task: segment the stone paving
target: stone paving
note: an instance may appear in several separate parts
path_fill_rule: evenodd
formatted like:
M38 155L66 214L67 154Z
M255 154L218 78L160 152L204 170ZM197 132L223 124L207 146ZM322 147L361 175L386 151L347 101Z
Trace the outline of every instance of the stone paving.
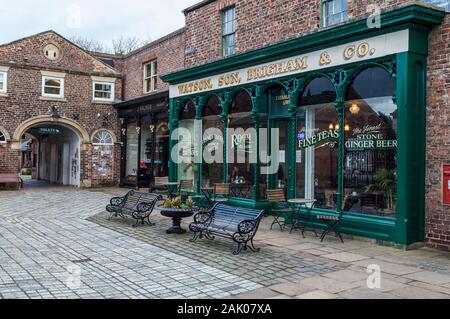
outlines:
M189 242L190 234L166 236L165 231L171 222L156 212L152 216L155 226L131 228L133 221L119 219L107 220L104 208L112 196L124 194L126 189L108 189L93 191L75 190L71 188L38 188L19 192L0 192L0 298L258 298L332 299L337 298L450 298L450 254L425 248L412 251L406 251L380 246L371 241L346 238L344 245L330 236L323 244L310 233L305 240L299 234L269 230L270 218L264 220L254 243L262 249L260 253L245 252L239 256L232 256L233 244L228 240ZM378 265L381 270L381 286L376 289L368 289L367 282L369 265ZM190 220L184 220L185 227Z

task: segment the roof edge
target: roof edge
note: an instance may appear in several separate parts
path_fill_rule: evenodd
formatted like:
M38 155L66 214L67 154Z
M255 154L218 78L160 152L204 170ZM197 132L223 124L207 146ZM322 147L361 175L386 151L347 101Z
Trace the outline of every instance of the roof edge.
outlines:
M208 4L217 1L215 0L204 0L187 8L183 10L182 11L182 12L185 16L189 13L204 6Z

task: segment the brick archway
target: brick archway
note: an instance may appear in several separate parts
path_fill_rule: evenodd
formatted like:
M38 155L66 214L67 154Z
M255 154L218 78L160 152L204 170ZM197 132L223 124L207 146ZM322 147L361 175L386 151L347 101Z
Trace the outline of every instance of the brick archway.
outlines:
M25 132L34 126L44 124L48 124L59 125L70 129L77 133L80 138L81 150L86 150L91 143L90 136L86 130L75 121L67 118L61 117L55 117L44 115L40 116L34 117L23 122L17 127L13 135L11 142L11 148L15 150L20 150L21 144L21 138Z

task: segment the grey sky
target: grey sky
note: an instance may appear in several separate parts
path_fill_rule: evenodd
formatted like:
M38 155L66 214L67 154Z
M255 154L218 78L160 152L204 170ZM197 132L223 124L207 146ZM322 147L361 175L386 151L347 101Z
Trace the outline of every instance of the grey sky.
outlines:
M0 34L0 43L6 43L24 37L47 30L52 29L66 37L76 36L96 39L109 46L112 39L122 36L135 36L143 40L149 39L154 40L184 26L184 15L180 11L200 1L196 0L91 0L0 0L0 30L4 30Z

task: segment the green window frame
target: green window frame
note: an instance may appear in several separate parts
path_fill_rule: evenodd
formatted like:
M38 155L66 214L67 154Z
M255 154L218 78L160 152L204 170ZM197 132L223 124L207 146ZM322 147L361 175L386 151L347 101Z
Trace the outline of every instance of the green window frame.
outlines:
M226 9L222 11L222 56L224 57L229 56L235 54L236 50L236 35L235 37L236 29L236 9L234 6Z

